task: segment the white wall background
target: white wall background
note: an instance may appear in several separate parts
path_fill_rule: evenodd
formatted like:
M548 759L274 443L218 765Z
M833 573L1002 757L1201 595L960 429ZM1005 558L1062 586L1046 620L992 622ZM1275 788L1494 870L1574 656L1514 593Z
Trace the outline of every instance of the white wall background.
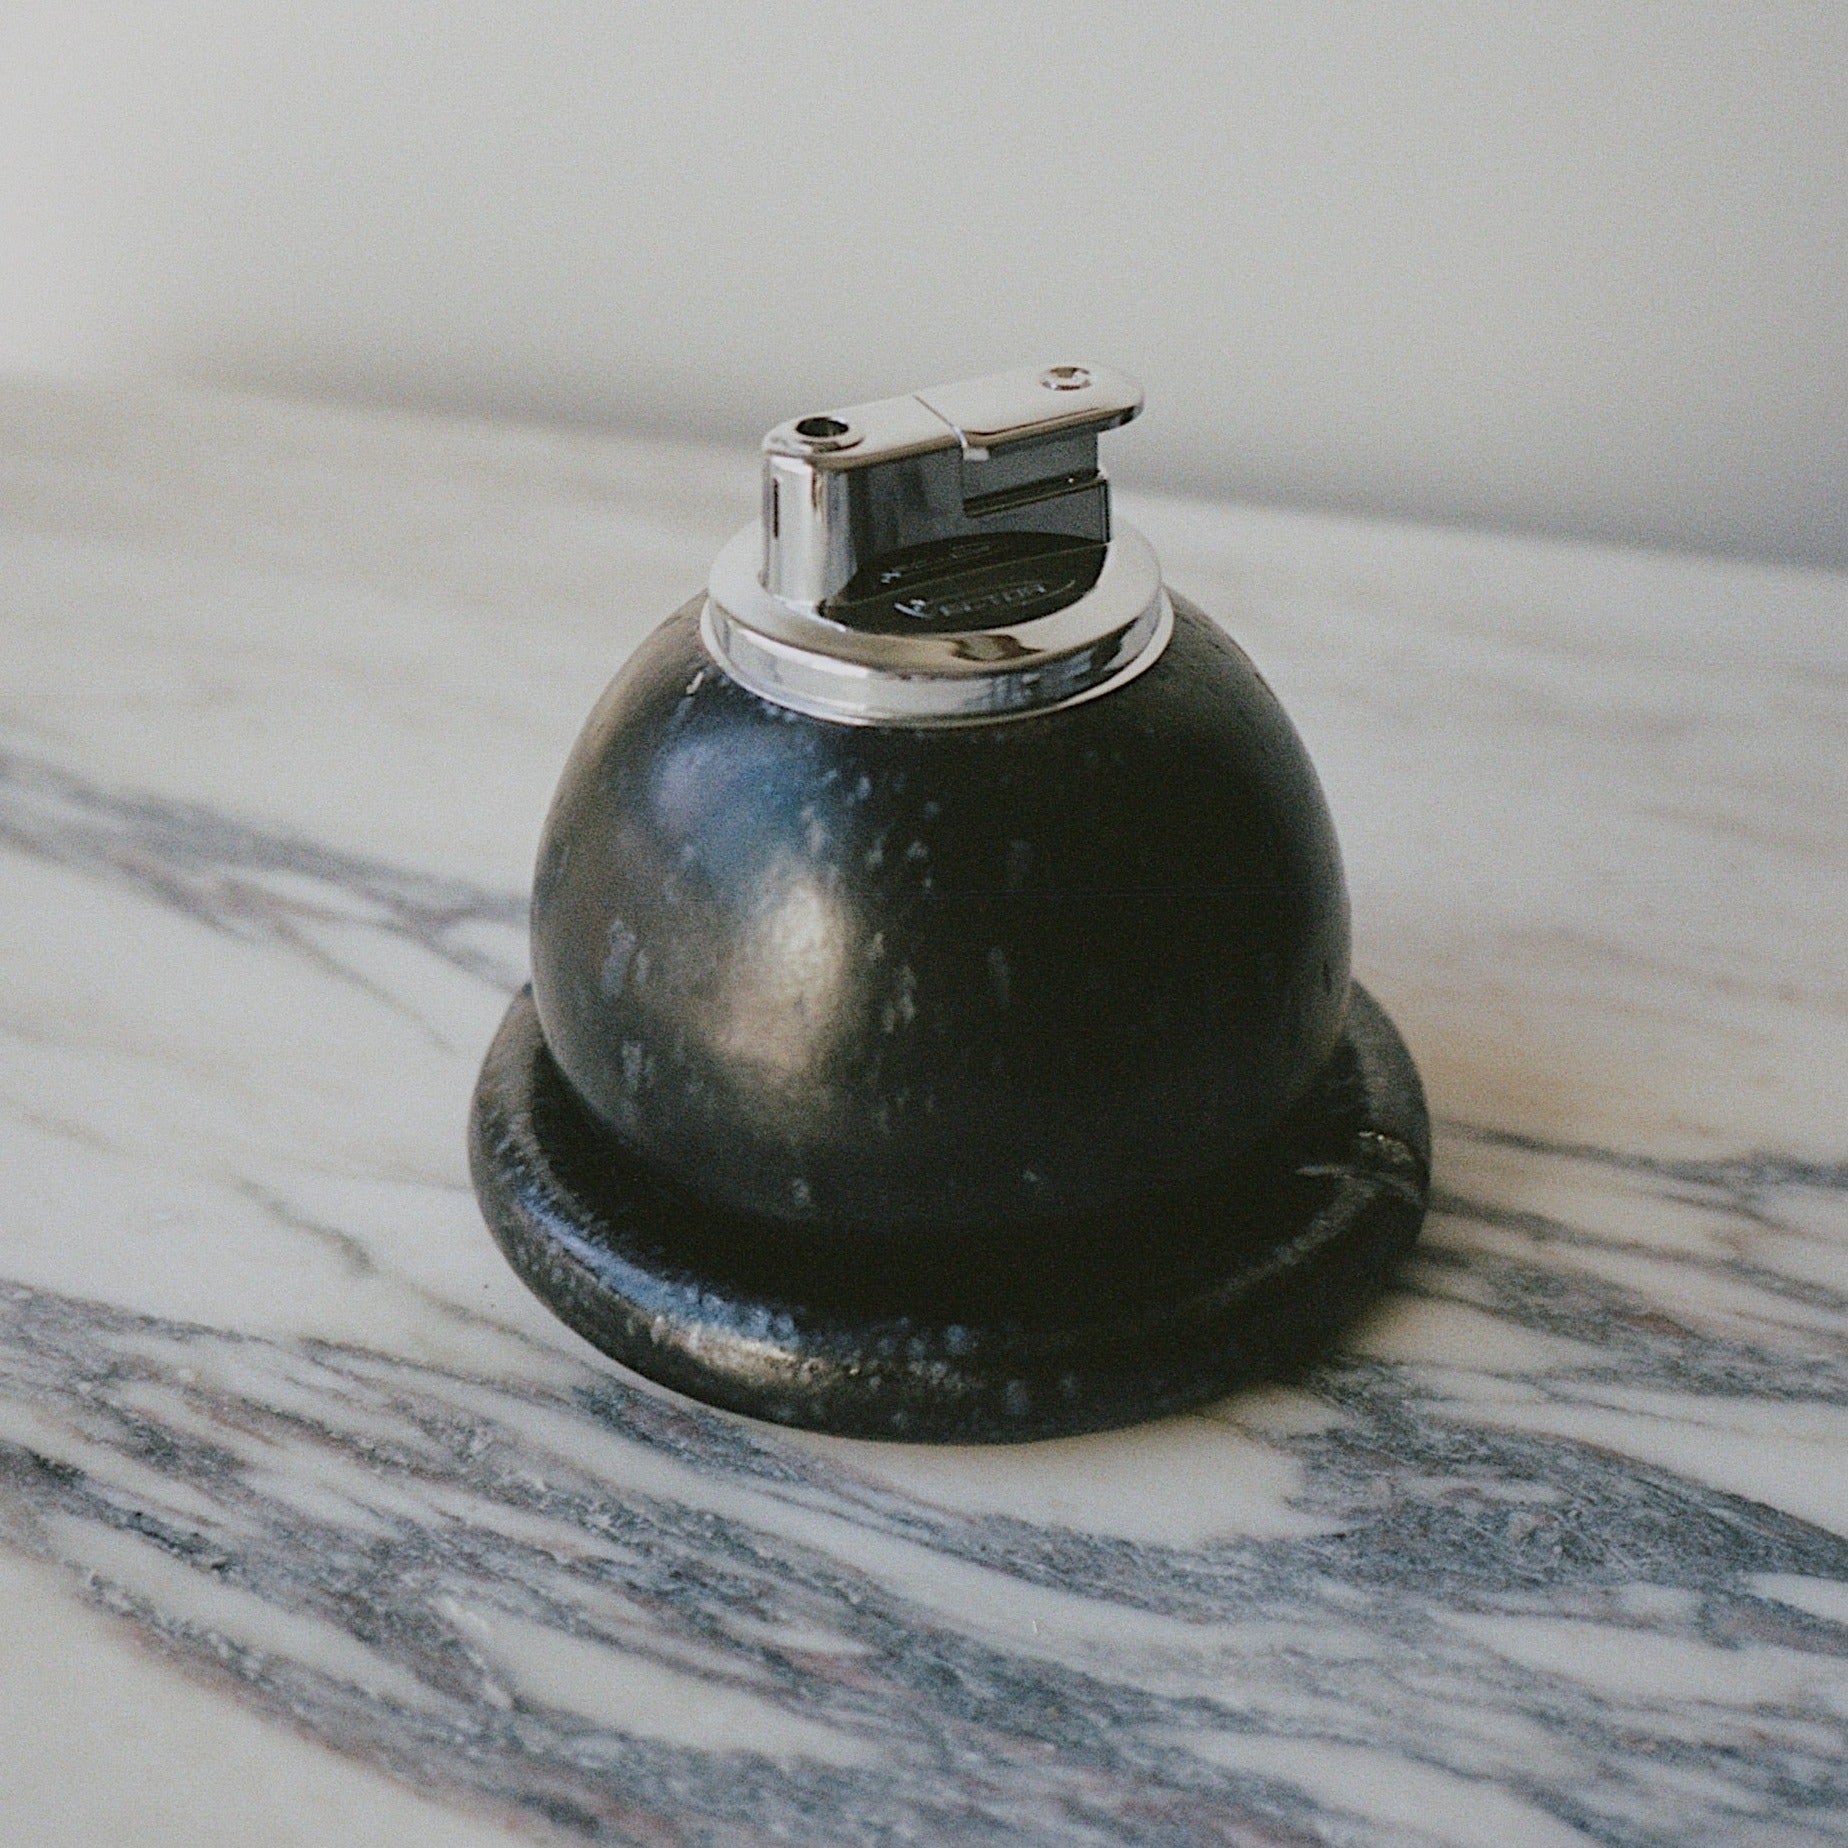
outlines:
M1116 442L1117 473L1140 483L1848 564L1848 5L1770 0L1271 4L739 0L0 0L0 364L163 371L271 388L555 417L748 441L782 415L1043 356L1099 356L1143 377L1152 411Z

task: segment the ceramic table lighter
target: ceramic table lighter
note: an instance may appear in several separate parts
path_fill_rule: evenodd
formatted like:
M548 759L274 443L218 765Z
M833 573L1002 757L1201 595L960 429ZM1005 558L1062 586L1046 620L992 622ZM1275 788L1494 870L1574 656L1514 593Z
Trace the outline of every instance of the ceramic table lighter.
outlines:
M1208 1398L1312 1349L1375 1291L1418 1232L1427 1199L1428 1127L1418 1076L1390 1020L1349 974L1349 914L1335 832L1309 757L1270 689L1233 640L1164 584L1150 545L1112 516L1097 439L1139 412L1139 389L1110 371L1068 365L1001 375L787 422L765 439L763 516L719 553L706 591L668 618L614 679L570 758L543 835L532 910L533 986L515 1000L486 1059L472 1111L472 1168L489 1223L514 1267L551 1308L609 1355L690 1395L763 1418L857 1435L948 1441L1027 1439L1128 1422Z

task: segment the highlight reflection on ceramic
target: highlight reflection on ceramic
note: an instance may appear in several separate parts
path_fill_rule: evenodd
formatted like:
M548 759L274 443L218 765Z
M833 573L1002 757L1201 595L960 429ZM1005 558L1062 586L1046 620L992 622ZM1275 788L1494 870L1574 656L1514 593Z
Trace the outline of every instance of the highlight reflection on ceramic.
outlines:
M816 1068L825 1056L830 1031L835 1028L847 952L838 912L820 882L801 867L780 862L767 869L743 941L737 967L728 972L719 1006L724 1023L718 1042L725 1051L762 1070L767 1084L791 1084Z

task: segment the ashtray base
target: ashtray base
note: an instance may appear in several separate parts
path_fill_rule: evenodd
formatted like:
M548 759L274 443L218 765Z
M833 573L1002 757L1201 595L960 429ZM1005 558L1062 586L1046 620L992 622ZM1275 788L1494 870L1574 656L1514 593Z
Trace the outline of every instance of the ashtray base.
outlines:
M515 1271L562 1320L619 1363L694 1398L768 1421L853 1436L951 1443L1025 1441L1124 1425L1209 1400L1307 1359L1381 1289L1421 1228L1429 1193L1429 1124L1418 1074L1396 1028L1358 983L1340 1043L1316 1091L1265 1144L1209 1185L1106 1221L1039 1228L1002 1262L963 1275L955 1261L913 1271L716 1211L632 1161L572 1095L545 1046L530 989L515 997L484 1063L470 1112L470 1167L487 1223Z

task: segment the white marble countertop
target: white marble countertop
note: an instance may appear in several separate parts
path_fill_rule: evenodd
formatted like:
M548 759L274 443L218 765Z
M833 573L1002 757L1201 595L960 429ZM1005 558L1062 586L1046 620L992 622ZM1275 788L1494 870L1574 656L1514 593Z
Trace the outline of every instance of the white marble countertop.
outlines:
M1357 963L1420 1057L1437 1122L1437 1209L1398 1291L1309 1377L1135 1432L1011 1450L932 1451L795 1436L688 1405L609 1366L525 1294L479 1223L461 1137L475 1067L524 964L523 889L549 791L580 720L629 647L701 582L711 552L754 508L753 458L170 392L15 381L0 384L0 1828L7 1843L729 1843L1467 1847L1848 1843L1848 937L1844 791L1848 578L1162 502L1133 505L1169 569L1255 656L1309 740L1342 831L1355 905Z

